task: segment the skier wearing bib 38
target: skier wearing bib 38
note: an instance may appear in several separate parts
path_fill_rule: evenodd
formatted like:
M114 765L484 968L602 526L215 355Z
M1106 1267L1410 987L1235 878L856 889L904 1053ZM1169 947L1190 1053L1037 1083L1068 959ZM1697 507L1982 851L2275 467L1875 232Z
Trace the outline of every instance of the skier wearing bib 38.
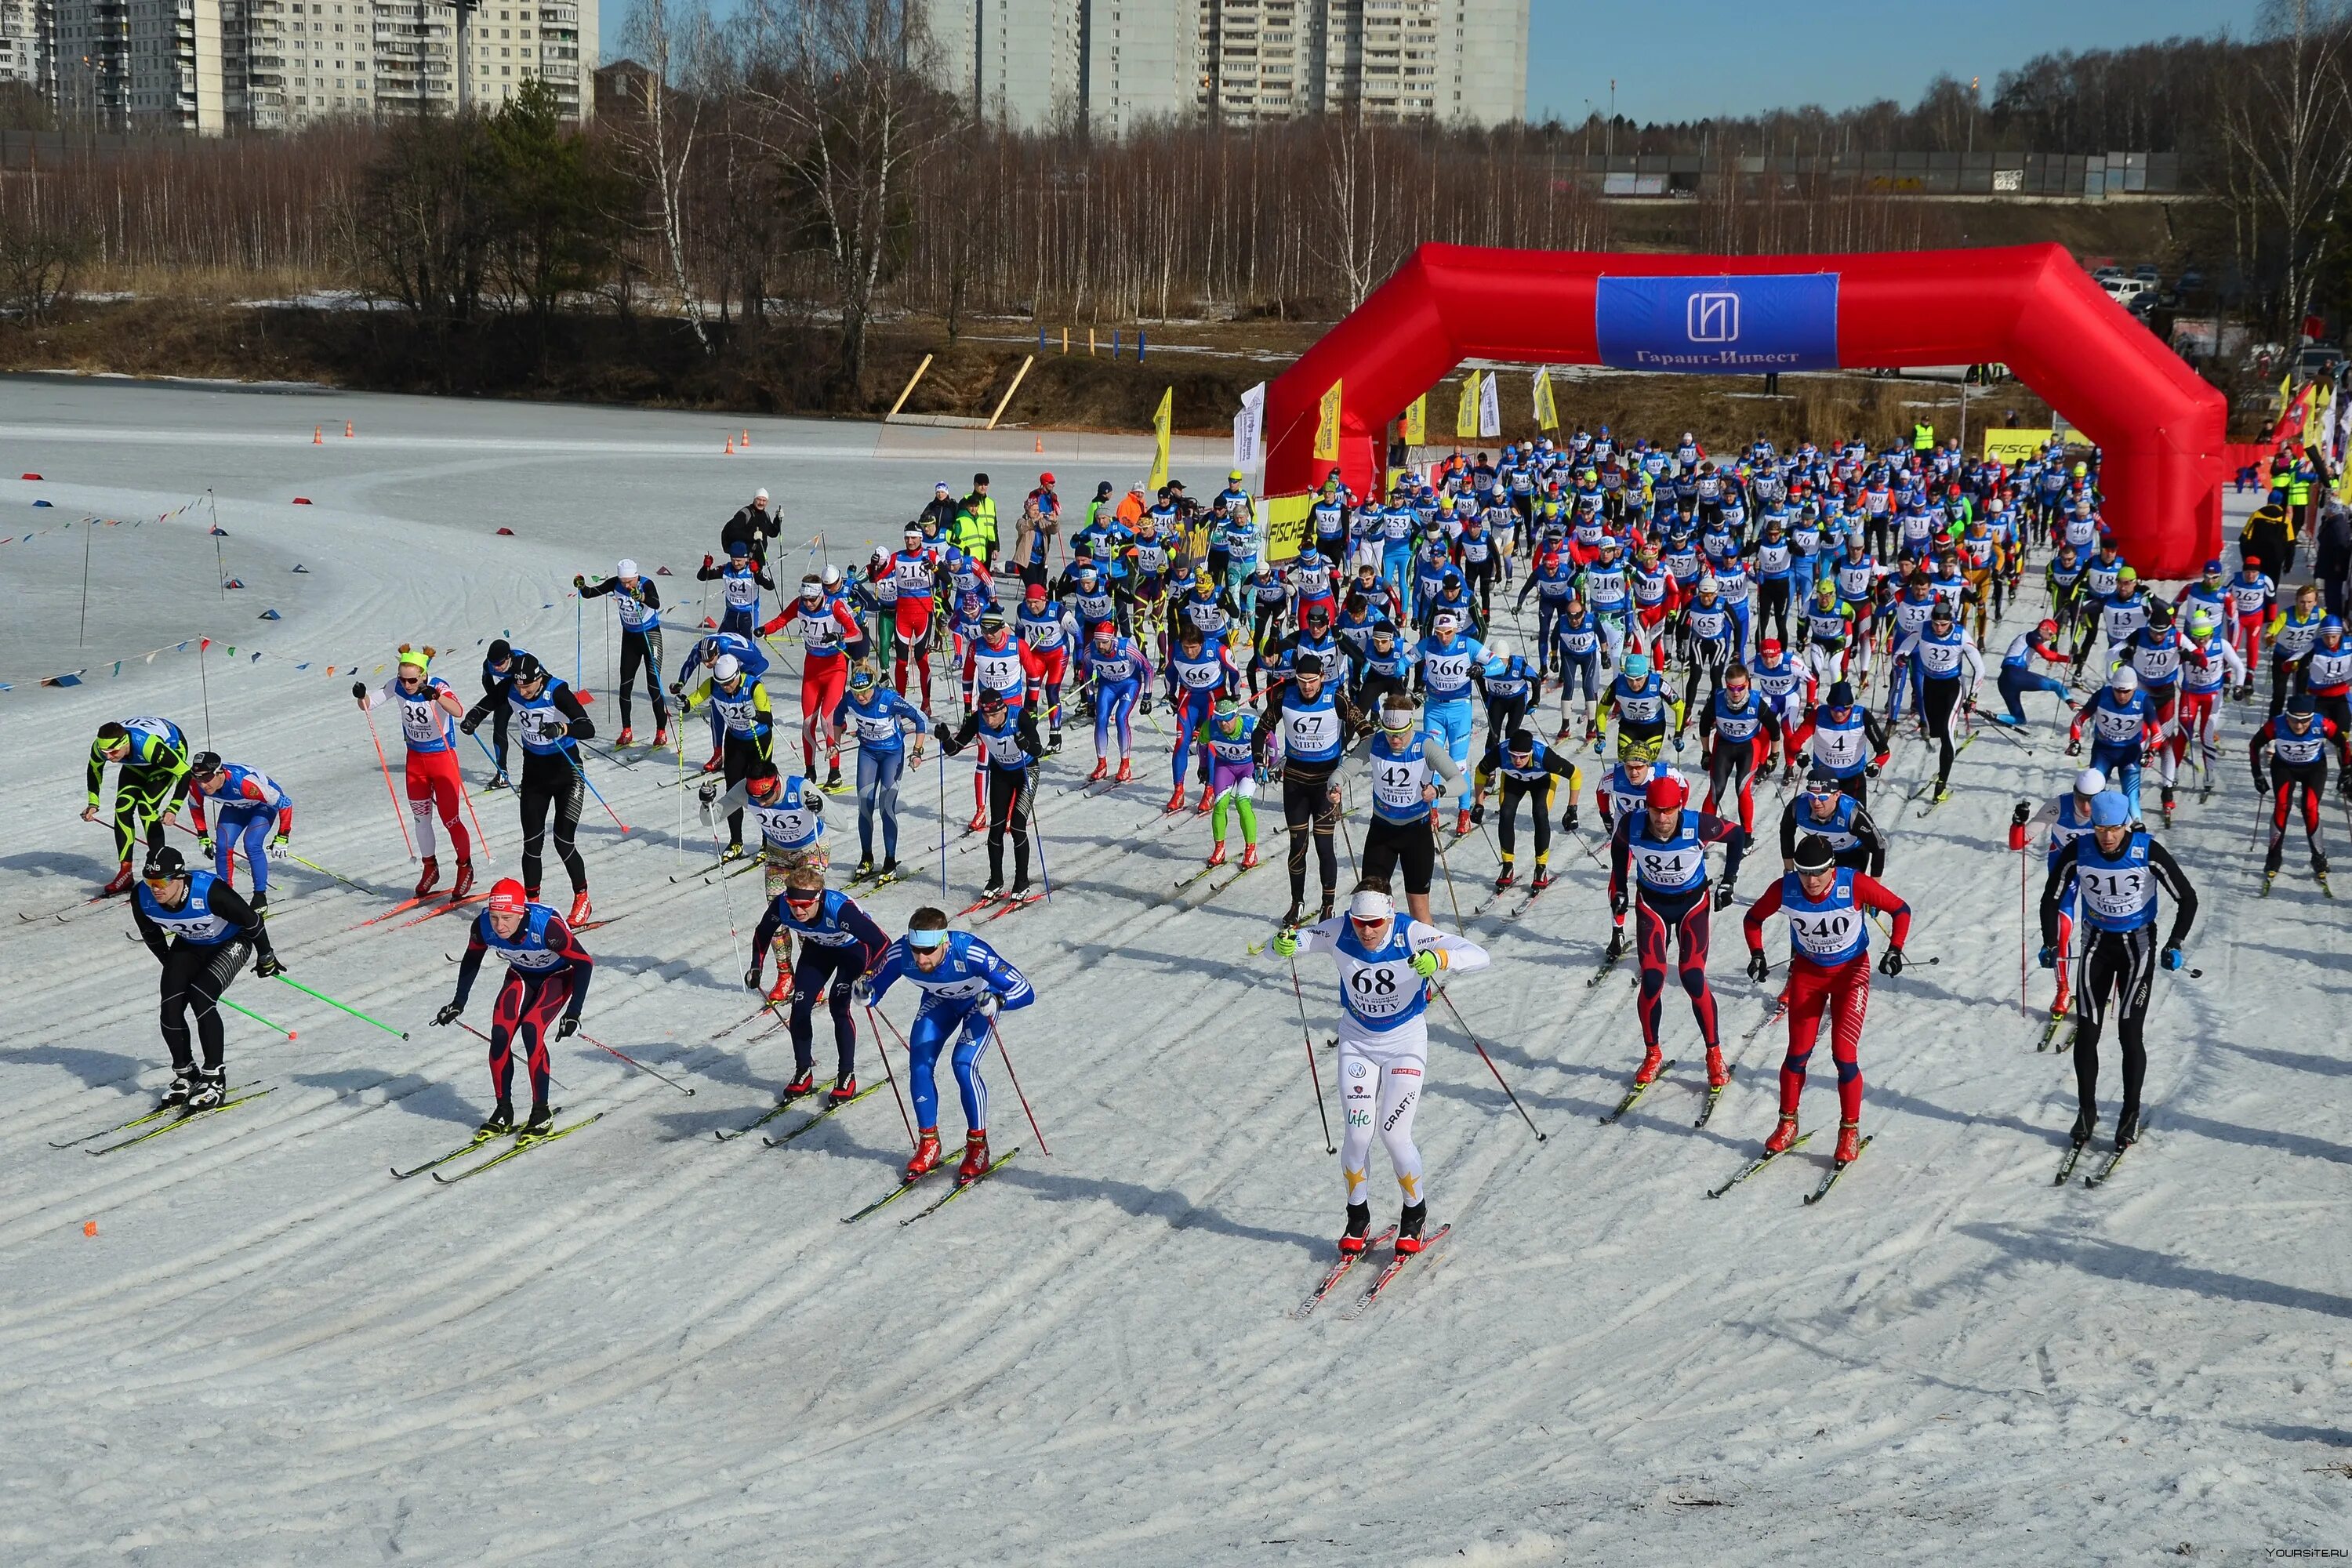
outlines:
M1345 1123L1340 1153L1348 1208L1339 1249L1345 1255L1364 1251L1370 1228L1369 1171L1373 1128L1378 1125L1404 1200L1395 1246L1401 1255L1420 1251L1427 1198L1422 1157L1412 1137L1414 1110L1423 1092L1427 1049L1426 1010L1431 979L1441 972L1462 974L1487 967L1489 955L1475 944L1407 917L1400 921L1385 884L1370 877L1360 881L1346 915L1276 936L1272 948L1281 957L1328 950L1338 964L1342 1014L1339 1044L1339 1070Z
M463 900L473 881L469 835L461 819L462 782L456 753L456 721L465 717L466 708L446 681L428 672L436 649L428 646L420 650L403 644L393 678L373 691L362 682L353 683L352 695L364 712L388 700L398 702L405 747L404 779L423 868L414 896L424 899L438 882L437 846L432 824L436 814L448 833L457 862L450 899Z

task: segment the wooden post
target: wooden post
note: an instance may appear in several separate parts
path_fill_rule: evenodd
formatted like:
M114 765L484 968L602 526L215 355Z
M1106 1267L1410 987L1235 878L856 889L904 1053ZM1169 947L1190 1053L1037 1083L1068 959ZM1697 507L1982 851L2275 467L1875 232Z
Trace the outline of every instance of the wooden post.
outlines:
M1025 356L1023 364L992 413L986 427L992 430L995 428L999 419L1020 385L1027 372L1034 363L1034 355Z
M928 352L885 417L885 423L895 417L933 360L933 355Z

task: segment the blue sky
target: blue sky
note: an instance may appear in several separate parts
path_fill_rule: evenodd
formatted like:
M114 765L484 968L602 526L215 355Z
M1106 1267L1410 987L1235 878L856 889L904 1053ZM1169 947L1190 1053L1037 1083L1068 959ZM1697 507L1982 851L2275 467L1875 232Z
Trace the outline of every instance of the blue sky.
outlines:
M1670 0L1670 4L1607 4L1595 0L1531 0L1528 119L1580 120L1590 103L1606 112L1611 78L1616 78L1618 111L1637 121L1689 120L1811 103L1834 110L1885 97L1911 104L1937 73L1980 78L1988 98L1998 74L2038 54L2137 43L2176 35L2251 30L2253 0L1976 0L1967 5L1923 4L1916 0Z

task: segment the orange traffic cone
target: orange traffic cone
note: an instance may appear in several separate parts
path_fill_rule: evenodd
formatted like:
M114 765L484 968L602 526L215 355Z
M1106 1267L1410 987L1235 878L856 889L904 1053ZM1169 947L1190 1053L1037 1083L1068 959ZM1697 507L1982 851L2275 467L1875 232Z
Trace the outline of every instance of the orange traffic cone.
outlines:
M345 438L352 438L355 433L352 421L346 419Z
M323 426L314 426L314 445L323 444Z
M748 428L741 432L738 444L741 449L748 450L750 444Z
M1036 438L1034 447L1035 453L1042 455L1043 450L1042 440L1042 437Z
M731 436L727 441L723 455L733 455L735 448Z

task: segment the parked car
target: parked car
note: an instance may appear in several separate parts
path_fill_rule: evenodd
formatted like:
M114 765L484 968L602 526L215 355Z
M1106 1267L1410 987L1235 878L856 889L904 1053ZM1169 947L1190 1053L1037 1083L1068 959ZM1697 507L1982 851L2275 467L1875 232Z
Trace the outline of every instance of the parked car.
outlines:
M2120 304L2130 306L2144 295L2151 295L2154 289L2152 285L2133 278L2118 276L2101 280L2105 290Z
M2177 288L2183 293L2205 289L2207 282L2205 276L2200 269L2190 268L2182 272L2177 280Z
M2153 286L2160 282L2160 274L2158 268L2149 264L2143 264L2133 269L2132 276L2139 281Z
M2343 351L2336 346L2325 344L2307 344L2300 350L2296 363L2296 375L2299 380L2310 381L2332 378L2336 367L2346 357Z

